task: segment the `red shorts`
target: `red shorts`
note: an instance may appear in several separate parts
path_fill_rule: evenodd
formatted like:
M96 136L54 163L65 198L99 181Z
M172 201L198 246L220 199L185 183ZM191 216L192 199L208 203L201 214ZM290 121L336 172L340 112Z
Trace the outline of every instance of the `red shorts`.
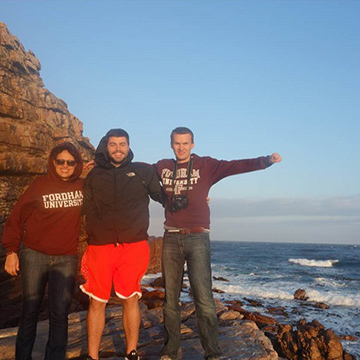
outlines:
M146 271L148 266L150 254L149 248L146 240L133 243L123 243L116 246L114 244L100 245L89 245L86 250L82 258L81 265L81 272L87 282L79 287L82 291L98 301L104 302L108 302L111 294L112 284L116 294L119 298L126 299L136 295L140 298L142 297L140 282Z

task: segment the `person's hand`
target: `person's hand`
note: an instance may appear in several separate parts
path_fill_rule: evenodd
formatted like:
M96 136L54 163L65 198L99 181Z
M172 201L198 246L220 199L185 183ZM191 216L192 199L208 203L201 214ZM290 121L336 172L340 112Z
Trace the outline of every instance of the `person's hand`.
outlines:
M274 153L270 155L270 160L271 164L281 162L282 160L281 156L277 153Z
M5 267L5 271L9 274L13 276L17 276L19 274L17 273L19 270L19 259L17 253L11 253L6 256Z
M208 196L206 199L208 206L210 202L210 198Z
M85 170L91 170L95 165L95 161L93 160L91 160L85 164L83 168Z

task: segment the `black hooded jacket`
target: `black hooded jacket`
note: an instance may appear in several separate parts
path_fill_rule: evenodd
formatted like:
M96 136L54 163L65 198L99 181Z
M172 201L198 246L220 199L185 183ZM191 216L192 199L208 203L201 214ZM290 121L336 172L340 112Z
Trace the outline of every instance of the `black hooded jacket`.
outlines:
M149 196L155 201L162 203L163 195L158 176L153 167L143 163L132 162L133 156L132 150L118 168L113 165L107 152L107 140L105 136L100 142L95 154L96 165L88 175L85 181L84 194L84 210L86 217L88 241L89 245L98 245L137 242L148 238L149 214Z

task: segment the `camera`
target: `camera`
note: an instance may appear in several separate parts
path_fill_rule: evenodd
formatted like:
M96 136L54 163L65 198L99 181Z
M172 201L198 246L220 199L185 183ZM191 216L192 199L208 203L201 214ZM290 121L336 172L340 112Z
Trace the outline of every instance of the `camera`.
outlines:
M188 201L187 196L180 195L178 196L173 196L171 200L171 208L172 212L176 212L187 207L188 205Z

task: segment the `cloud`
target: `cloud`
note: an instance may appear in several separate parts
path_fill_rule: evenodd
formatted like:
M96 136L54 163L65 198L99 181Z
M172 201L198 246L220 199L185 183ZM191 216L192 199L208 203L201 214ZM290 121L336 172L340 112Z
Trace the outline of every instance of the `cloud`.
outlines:
M265 217L277 217L282 218L297 217L318 219L323 218L333 219L338 218L360 218L360 195L351 197L313 198L314 197L304 198L284 198L262 199L226 199L214 198L210 200L210 205L212 217L220 218Z
M211 237L215 240L267 241L288 242L360 244L360 195L355 196L320 198L309 197L305 198L242 199L228 199L210 198L211 220ZM151 234L162 235L163 211L160 206L153 204L151 208Z

